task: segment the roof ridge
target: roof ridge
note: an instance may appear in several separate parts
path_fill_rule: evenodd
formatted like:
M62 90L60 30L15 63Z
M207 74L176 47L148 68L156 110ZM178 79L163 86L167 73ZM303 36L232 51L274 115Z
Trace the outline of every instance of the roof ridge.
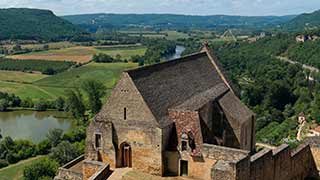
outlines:
M202 47L201 52L205 52L217 71L219 75L225 84L229 87L231 92L235 94L233 87L232 87L230 82L229 80L224 73L224 72L217 58L214 54L211 48L209 47L208 42L205 42L203 45L203 49Z
M170 65L174 65L178 63L184 62L189 60L190 61L195 59L191 58L192 57L205 55L207 53L203 52L197 52L195 53L178 58L171 60L153 64L145 66L132 69L127 70L123 71L129 73L130 76L132 73L148 69L155 68L159 68L164 67Z

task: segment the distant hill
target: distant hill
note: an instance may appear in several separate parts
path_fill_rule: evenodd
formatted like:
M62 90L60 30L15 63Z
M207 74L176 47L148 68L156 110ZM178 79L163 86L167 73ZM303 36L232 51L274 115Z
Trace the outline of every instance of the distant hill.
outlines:
M61 18L54 15L52 11L46 10L33 9L19 8L11 8L9 9L0 9L0 39L16 39L49 40L62 39L71 37L79 33L83 32L80 28L65 20Z
M77 15L63 16L63 18L71 22L71 23L79 25L91 31L95 31L99 28L146 28L166 28L183 29L187 28L208 29L245 28L267 27L282 24L289 21L296 16L251 16L253 17L245 16L229 16L223 15L201 16L182 15L164 14L85 14L83 15Z
M298 16L294 18L285 24L283 28L287 30L294 31L301 31L307 29L319 28L320 26L320 10L319 10L312 13L305 13Z

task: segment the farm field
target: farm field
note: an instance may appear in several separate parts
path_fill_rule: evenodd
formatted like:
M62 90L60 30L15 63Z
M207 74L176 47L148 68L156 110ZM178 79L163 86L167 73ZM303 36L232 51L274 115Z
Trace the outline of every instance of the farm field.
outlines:
M93 63L93 62L78 68L73 69L51 76L41 75L28 79L27 76L31 76L34 74L15 72L9 72L10 76L6 77L7 71L0 71L0 91L3 92L13 93L17 95L23 99L29 98L34 99L41 99L39 98L49 99L53 100L60 96L64 96L66 89L78 87L83 80L89 79L93 79L98 80L104 83L108 89L108 93L115 84L123 70L135 67L137 66L137 64L131 63ZM9 80L13 78L22 80L20 82L16 81L12 82Z
M0 169L0 179L3 180L23 180L23 169L28 166L29 166L34 163L42 161L45 157L43 156L38 156L33 158L32 158L18 162L19 163L14 164L2 169Z
M44 44L22 44L21 47L23 49L27 49L36 50L43 49L44 45L48 45L48 48L51 49L58 49L72 47L76 45L72 43L67 41L63 41L61 42L52 42ZM13 45L6 45L3 47L9 48L7 49L11 49L15 46Z
M39 72L40 73L36 72L32 73L27 73L19 71L4 71L0 70L0 81L14 82L23 83L31 83L33 82L44 78L48 76L46 75L44 75Z
M66 48L62 49L54 50L43 51L17 55L6 56L7 58L23 60L33 59L36 60L40 60L63 61L69 61L81 63L89 62L94 54L102 53L107 54L115 57L118 53L122 58L129 59L131 56L136 55L144 55L145 51L146 51L146 47L140 46L113 46L115 47L109 46L76 46L74 47Z

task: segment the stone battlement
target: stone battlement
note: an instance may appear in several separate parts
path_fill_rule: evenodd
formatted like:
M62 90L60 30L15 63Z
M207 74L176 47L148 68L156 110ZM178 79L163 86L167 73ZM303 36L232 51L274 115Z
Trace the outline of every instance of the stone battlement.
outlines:
M305 144L302 145L295 149L291 150L288 145L284 144L273 150L267 149L263 150L250 157L250 178L253 180L270 180L299 179L303 179L309 176L316 175L317 172L314 159L312 155L310 146Z

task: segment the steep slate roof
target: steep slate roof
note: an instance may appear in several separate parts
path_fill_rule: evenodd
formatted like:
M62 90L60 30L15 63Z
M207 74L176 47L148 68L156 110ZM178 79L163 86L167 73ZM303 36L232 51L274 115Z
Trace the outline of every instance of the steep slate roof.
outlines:
M229 92L220 99L218 101L224 112L230 115L232 118L237 120L240 124L243 123L252 118L254 115L251 110L240 101L238 97L233 94L232 92Z
M222 69L209 48L206 45L201 52L184 57L178 59L157 64L136 69L126 71L129 75L155 117L162 128L173 122L168 117L168 109L178 109L176 108L195 110L211 100L218 98L228 91L235 97L231 84L224 74Z

